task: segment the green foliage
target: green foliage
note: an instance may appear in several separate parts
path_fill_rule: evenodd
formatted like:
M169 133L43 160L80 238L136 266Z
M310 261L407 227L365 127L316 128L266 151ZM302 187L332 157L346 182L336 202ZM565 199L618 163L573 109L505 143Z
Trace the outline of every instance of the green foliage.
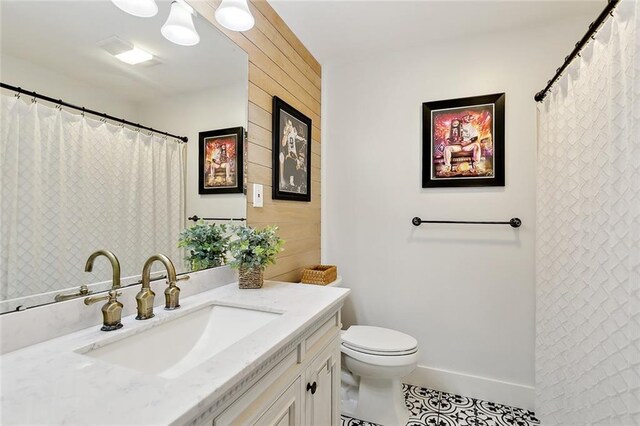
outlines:
M207 224L200 220L199 222L181 232L178 247L186 248L187 254L185 258L190 264L192 271L213 267L222 266L225 262L226 253L229 247L230 238L227 234L227 227L222 224Z
M276 256L282 249L284 241L276 235L278 229L277 226L270 226L263 229L256 229L246 226L235 226L234 231L237 239L230 243L230 251L233 259L229 264L235 268L251 268L258 267L264 269L267 265L275 263Z

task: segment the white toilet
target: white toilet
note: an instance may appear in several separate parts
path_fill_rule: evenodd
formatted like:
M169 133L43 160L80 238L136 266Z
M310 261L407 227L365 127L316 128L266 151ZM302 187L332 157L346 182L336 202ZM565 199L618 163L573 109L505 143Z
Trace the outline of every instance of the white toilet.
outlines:
M342 372L341 411L348 416L387 426L405 425L411 416L404 402L401 378L411 373L417 367L418 351L417 340L411 336L394 330L379 327L354 325L342 333ZM329 285L340 286L340 280Z

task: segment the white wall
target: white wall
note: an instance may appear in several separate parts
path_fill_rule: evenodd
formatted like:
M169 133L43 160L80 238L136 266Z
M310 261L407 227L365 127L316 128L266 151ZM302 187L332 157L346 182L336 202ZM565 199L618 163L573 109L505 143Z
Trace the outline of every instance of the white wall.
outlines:
M199 132L241 126L247 129L248 111L248 81L246 77L243 82L233 85L213 88L207 91L182 95L139 105L140 120L148 126L161 129L170 129L172 133L188 137L187 152L187 164L186 217L197 215L201 217L246 217L246 196L242 194L198 194L199 148Z
M344 311L344 325L356 323L390 327L417 337L420 347L419 368L408 381L440 389L529 408L533 407L535 322L534 251L536 129L536 106L532 95L543 87L584 30L584 20L446 43L430 43L419 49L391 52L323 64L324 141L323 166L324 185L323 262L337 264L347 286L354 290ZM422 102L506 92L506 188L421 189L421 108ZM471 220L506 220L517 215L524 225L516 231L507 226L424 225L416 229L410 222L413 216L429 219Z
M135 103L123 99L119 96L113 96L109 91L64 75L53 70L25 60L4 54L0 58L0 78L3 82L58 99L80 106L106 113L133 121L137 120L137 107Z

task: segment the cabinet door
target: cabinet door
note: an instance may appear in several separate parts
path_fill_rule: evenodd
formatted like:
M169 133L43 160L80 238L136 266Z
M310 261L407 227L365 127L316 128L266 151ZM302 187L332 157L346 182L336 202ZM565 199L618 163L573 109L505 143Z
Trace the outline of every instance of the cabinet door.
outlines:
M305 420L307 425L312 426L322 426L337 425L339 421L339 393L340 353L338 340L334 339L311 363L306 373L307 381L305 385L306 394L305 403Z
M302 386L304 378L300 379L300 375L304 373L299 366L299 350L295 349L288 354L274 367L257 382L248 389L222 412L215 417L213 426L244 426L256 424L270 408L283 401L281 397L286 393L290 394L293 392L296 396L298 412L302 413L303 395Z
M301 424L301 412L300 389L302 379L299 376L296 380L265 412L255 423L255 425L262 426L297 426Z

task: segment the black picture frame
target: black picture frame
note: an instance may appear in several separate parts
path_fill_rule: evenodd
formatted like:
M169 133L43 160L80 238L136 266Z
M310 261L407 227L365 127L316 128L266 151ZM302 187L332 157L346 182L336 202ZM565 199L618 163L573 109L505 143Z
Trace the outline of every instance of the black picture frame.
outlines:
M199 194L219 194L244 193L244 136L245 132L243 127L228 128L199 132ZM223 173L227 171L227 167L234 178L232 183L226 182ZM227 154L231 145L233 146L233 153ZM212 160L212 156L218 156L218 161ZM214 153L210 151L220 149ZM221 167L214 167L216 163ZM221 152L224 145L224 153Z
M312 132L312 120L281 99L274 96L272 114L272 156L272 198L276 200L311 202L311 154Z
M487 95L428 102L423 103L422 168L422 188L453 187L480 187L505 186L505 92Z

